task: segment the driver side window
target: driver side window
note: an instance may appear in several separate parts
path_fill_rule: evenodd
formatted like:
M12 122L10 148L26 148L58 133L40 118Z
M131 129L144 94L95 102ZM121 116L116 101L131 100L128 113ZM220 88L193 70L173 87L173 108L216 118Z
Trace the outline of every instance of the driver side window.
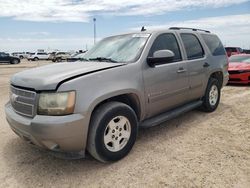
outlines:
M182 59L179 46L175 36L174 35L174 34L169 33L167 34L162 34L157 37L154 42L151 48L149 53L149 57L153 57L154 52L160 50L171 50L175 55L173 61L174 62L181 61Z

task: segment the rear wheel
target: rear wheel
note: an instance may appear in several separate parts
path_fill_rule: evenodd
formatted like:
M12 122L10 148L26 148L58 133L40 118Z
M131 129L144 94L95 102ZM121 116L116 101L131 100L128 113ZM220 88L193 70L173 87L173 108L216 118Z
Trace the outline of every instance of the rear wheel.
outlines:
M11 62L11 64L18 64L20 62L16 59L13 59Z
M38 61L39 59L40 58L36 57L35 56L34 61Z
M104 104L99 107L95 110L91 119L87 148L90 154L96 159L103 162L116 161L121 159L129 153L133 146L135 142L137 134L137 118L135 113L131 107L125 104L118 102L111 102Z
M216 110L220 101L221 89L220 84L218 80L214 78L210 78L208 84L205 95L203 99L202 111L203 110L207 112L212 112Z

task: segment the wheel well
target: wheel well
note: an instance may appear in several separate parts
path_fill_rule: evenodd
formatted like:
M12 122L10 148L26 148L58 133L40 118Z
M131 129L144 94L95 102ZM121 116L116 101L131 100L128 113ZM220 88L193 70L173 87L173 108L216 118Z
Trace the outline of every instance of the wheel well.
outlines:
M138 120L140 120L141 116L140 102L139 101L138 97L134 94L122 94L124 95L120 95L113 97L109 98L101 102L97 105L95 107L93 111L94 111L100 106L105 103L112 101L122 102L122 103L126 104L132 108L135 112L137 116Z
M223 81L223 73L219 71L217 72L215 72L211 74L210 78L214 78L218 80L219 81L220 87L222 87Z

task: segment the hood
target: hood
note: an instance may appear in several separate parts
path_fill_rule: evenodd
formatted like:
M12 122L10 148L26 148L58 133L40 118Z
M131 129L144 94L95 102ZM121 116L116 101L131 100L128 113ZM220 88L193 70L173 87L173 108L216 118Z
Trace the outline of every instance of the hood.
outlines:
M38 91L45 90L53 90L57 89L57 85L65 80L69 80L79 76L81 76L95 72L103 70L109 69L123 65L125 64L120 63L116 63L96 62L77 62L73 63L61 63L48 65L27 70L23 71L12 76L11 80L11 84L17 86L28 88L31 88Z
M250 70L250 64L248 63L240 63L236 62L238 63L234 62L230 62L232 63L229 63L229 69L227 70Z

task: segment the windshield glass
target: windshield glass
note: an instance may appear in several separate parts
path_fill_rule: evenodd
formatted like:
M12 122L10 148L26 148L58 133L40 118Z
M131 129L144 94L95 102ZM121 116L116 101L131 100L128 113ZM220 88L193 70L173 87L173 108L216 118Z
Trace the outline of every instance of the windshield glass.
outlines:
M250 56L241 56L233 55L235 56L231 56L229 59L229 62L242 63L250 63Z
M127 63L135 61L139 58L148 38L149 38L150 34L126 34L128 35L124 35L109 37L104 39L95 45L92 49L87 52L84 56L85 59L94 60L112 60L112 62L125 62Z

